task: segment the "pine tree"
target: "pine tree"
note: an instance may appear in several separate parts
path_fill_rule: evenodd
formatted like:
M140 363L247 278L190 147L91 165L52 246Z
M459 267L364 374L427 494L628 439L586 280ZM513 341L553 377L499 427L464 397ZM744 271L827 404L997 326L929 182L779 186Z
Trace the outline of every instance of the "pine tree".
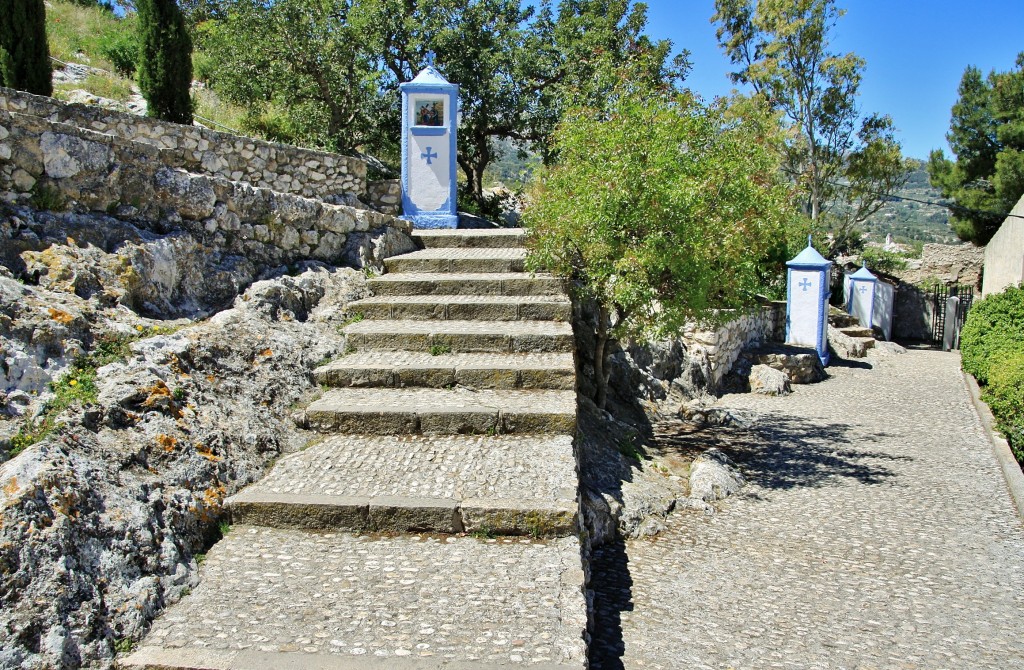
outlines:
M147 101L150 115L166 121L191 125L193 119L190 92L192 73L191 57L192 45L181 13L175 0L138 0L137 8L141 48L138 78L140 88Z
M0 14L0 84L39 95L52 95L52 72L49 61L49 53L46 32L44 0L8 0Z

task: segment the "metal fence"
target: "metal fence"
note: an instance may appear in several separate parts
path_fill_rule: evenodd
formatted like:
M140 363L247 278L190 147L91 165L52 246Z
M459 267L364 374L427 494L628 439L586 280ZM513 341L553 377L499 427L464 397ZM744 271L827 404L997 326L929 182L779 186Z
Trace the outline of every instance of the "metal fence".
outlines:
M932 318L931 341L933 345L941 345L945 349L959 349L960 333L974 298L974 286L952 285L935 285L928 294L932 305ZM951 297L958 300L951 301Z

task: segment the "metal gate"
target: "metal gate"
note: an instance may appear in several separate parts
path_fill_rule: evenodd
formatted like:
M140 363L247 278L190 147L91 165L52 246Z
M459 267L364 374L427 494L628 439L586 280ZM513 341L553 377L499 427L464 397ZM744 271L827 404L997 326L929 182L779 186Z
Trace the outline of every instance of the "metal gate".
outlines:
M933 345L943 345L945 336L947 332L946 324L947 320L952 319L951 339L948 343L951 348L959 349L959 335L974 299L974 286L952 285L937 285L931 289L929 296L932 310L932 318L931 341ZM947 310L947 303L950 297L959 297L955 312L951 309Z

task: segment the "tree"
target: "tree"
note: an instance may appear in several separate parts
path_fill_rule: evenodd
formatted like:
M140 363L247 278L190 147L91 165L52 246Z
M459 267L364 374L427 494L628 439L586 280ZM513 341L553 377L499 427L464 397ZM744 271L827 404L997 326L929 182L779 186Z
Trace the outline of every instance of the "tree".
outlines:
M170 122L189 124L193 121L190 91L192 75L192 64L191 60L192 44L181 13L174 0L138 0L137 5L140 52L138 79L139 86L148 104L149 115Z
M852 53L844 54L832 52L829 35L844 12L836 8L833 0L716 0L716 12L712 20L720 23L716 36L732 63L740 67L732 76L734 82L748 85L783 113L791 132L784 148L784 168L801 188L804 212L816 227L828 226L832 239L830 253L834 254L856 246L859 236L855 227L880 209L890 195L904 185L910 167L902 158L891 118L874 114L863 119L857 129L859 113L855 102L866 61Z
M984 79L978 67L966 67L958 90L959 96L952 109L950 131L946 137L956 161L948 160L942 150L933 151L929 157L928 170L931 183L942 191L943 197L954 199L952 226L961 239L981 244L988 242L1024 192L1024 51L1017 56L1016 69L1001 73L993 71Z
M484 173L496 156L498 140L509 140L547 155L548 140L563 110L589 92L587 99L597 99L613 79L599 74L625 62L645 60L652 80L675 73L667 62L670 43L653 43L641 34L646 22L644 6L627 0L562 0L556 13L549 0L544 0L537 11L514 0L281 0L270 4L253 0L204 0L212 19L200 27L201 44L218 62L213 80L216 89L234 102L259 112L266 108L283 110L287 123L281 138L348 152L358 147L395 161L400 135L399 84L413 78L426 64L427 52L435 52L438 70L460 87L461 102L457 160L466 181L464 192L483 205Z
M247 126L273 138L347 153L370 141L377 120L394 112L381 102L379 79L371 64L366 34L351 22L349 0L282 0L271 3L254 0L232 0L219 10L225 18L208 22L201 31L201 43L216 62L212 81L217 91L231 101L248 108Z
M677 332L690 319L715 319L713 310L751 305L763 281L761 261L771 256L782 234L790 195L780 179L777 122L768 114L750 107L737 111L720 102L705 107L692 94L650 89L621 83L602 108L571 108L553 136L558 162L542 170L524 221L529 231L530 265L571 279L577 297L595 300L600 312L595 327L596 403L603 408L607 398L606 360L609 340L627 337L640 339Z
M52 94L52 77L46 31L44 0L10 0L0 13L0 85L48 96Z

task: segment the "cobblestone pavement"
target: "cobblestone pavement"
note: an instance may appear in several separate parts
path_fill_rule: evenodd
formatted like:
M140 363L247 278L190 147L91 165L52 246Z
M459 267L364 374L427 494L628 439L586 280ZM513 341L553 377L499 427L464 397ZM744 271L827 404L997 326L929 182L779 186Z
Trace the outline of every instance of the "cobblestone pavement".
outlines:
M238 526L212 549L202 569L202 583L190 596L170 608L154 625L137 656L140 660L159 650L204 650L207 658L222 660L239 651L292 654L298 667L321 667L312 661L321 655L348 657L355 668L360 658L435 657L435 668L452 659L471 663L513 665L555 664L581 660L585 647L579 631L585 626L586 612L578 589L583 577L576 538L542 541L520 538L481 540L470 537L390 536L359 536Z
M759 416L752 430L732 433L733 452L751 483L742 493L725 501L717 515L675 514L660 537L600 549L594 562L598 609L597 634L591 653L594 668L950 668L1024 668L1024 527L1014 508L1000 470L965 389L957 354L912 350L905 355L867 358L870 367L830 367L831 380L798 388L789 398L726 395L719 404Z
M261 493L283 493L295 495L404 496L454 499L487 498L574 501L577 483L571 436L517 435L485 436L397 436L393 437L337 435L307 449L282 459L268 476L248 490Z

